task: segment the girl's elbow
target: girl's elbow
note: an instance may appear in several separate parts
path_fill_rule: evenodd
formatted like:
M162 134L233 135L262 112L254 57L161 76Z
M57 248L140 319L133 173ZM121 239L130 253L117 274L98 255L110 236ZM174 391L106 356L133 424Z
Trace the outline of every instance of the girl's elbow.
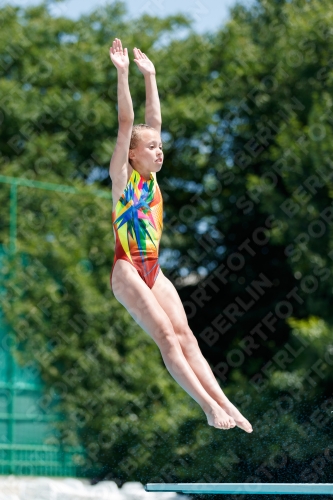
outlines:
M134 114L129 114L127 115L119 115L118 118L118 122L124 124L122 123L132 124L134 121Z

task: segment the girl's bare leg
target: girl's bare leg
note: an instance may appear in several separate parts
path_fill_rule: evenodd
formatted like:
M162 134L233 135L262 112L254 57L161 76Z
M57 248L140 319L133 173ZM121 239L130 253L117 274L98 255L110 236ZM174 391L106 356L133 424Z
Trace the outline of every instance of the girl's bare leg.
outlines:
M185 356L188 362L199 379L201 383L206 390L213 398L226 412L228 414L234 418L236 425L243 429L244 431L249 432L253 431L251 424L248 421L230 401L224 393L218 383L207 361L202 354L198 344L193 348L187 349L186 346L183 350Z
M160 349L163 360L168 370L172 376L179 384L201 407L205 413L209 424L217 428L229 429L235 426L234 419L224 411L203 387L184 355L177 336L167 315L152 292L140 277L134 267L126 261L118 260L115 265L112 276L112 290L118 301L123 304L134 319L153 339Z
M232 416L237 426L248 432L252 432L252 426L229 400L220 387L208 363L202 354L197 341L189 327L184 309L177 291L171 282L160 272L152 289L156 298L170 319L174 329L177 335L185 357L203 387L206 391L226 413Z

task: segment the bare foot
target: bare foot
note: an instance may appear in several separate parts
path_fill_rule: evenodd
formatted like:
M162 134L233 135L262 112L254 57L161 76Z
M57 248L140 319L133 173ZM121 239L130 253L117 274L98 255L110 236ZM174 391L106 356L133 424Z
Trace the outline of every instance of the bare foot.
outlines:
M217 404L209 408L205 413L207 418L208 424L217 428L226 430L235 427L235 422L233 418L229 415Z
M253 432L253 429L251 424L228 399L225 399L227 400L220 403L219 403L222 409L223 408L225 412L233 418L237 426L244 430L244 431L249 433Z

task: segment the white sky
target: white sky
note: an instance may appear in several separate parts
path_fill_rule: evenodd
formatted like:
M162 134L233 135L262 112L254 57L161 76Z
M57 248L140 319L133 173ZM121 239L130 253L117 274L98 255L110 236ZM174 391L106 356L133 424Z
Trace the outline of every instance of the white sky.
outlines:
M197 31L201 32L218 29L228 18L229 7L236 4L236 0L125 0L130 17L134 18L140 16L143 12L162 17L172 14L181 13L190 15L194 20L194 27ZM74 19L78 19L81 14L87 14L99 6L112 2L112 0L65 0L60 2L51 4L50 11L53 15L57 16L61 15ZM38 0L0 0L0 8L7 4L21 6L34 5L42 3ZM239 2L248 5L252 4L254 0L239 0Z

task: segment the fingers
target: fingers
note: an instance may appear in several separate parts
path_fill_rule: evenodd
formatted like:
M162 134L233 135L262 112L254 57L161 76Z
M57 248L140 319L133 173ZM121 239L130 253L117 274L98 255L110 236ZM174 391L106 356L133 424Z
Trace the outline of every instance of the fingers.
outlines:
M133 49L133 50L135 58L138 59L148 59L148 58L140 49L136 48Z
M117 38L116 38L113 40L112 47L110 47L111 53L113 54L118 53L116 52L122 53L127 56L128 55L127 51L127 47L123 49L121 40Z
M123 56L128 56L128 52L127 47L123 49L121 40L117 38L116 37L113 41L112 46L110 49L111 54L114 54L119 53L125 55ZM140 60L144 59L149 60L145 53L144 53L139 49L135 47L133 50L135 58L134 60L137 64Z
M113 43L113 49L115 53L117 49L117 40L114 40Z
M139 48L138 50L142 58L147 59L149 58L144 54L146 53L143 53Z
M114 54L117 52L117 45L118 47L117 39L115 39L114 41L113 39L112 47L110 47L111 53Z
M122 45L120 39L117 38L116 40L117 44L117 48L116 46L117 52L122 52Z

